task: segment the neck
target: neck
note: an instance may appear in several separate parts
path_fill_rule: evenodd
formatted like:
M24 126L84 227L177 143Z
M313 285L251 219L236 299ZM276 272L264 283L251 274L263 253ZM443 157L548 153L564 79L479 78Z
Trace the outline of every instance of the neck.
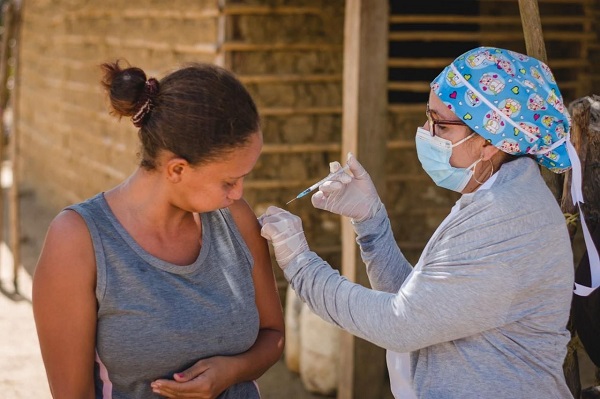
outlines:
M463 194L467 193L471 193L475 191L491 177L495 173L496 173L500 166L499 164L497 165L493 158L489 160L483 160L477 163L475 166L473 175L465 188L462 192Z
M138 168L135 172L119 185L106 192L105 196L111 208L120 220L126 223L132 223L138 226L145 226L149 229L167 231L178 228L182 222L187 221L189 217L193 215L172 205L167 193L164 181L159 173L148 171Z

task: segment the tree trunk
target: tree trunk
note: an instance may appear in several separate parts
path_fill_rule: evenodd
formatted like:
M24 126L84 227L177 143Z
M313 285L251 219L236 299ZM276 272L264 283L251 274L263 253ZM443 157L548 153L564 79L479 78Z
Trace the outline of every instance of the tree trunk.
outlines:
M590 231L594 231L600 219L600 96L593 96L581 98L569 104L569 111L572 117L571 140L580 157L582 170L582 189L585 201L582 207L587 225ZM568 386L576 399L581 397L581 386L579 374L577 350L582 348L577 336L573 322L573 314L568 325L572 338L568 346L568 350L564 365L564 371ZM577 206L573 205L570 193L571 177L568 171L565 176L561 207L567 218L569 233L572 241L577 230L577 220L568 216L575 215L578 211Z

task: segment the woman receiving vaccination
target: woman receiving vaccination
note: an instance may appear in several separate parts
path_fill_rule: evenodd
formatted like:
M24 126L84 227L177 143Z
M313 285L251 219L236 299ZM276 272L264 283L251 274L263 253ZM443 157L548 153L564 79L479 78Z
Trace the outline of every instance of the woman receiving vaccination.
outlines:
M260 398L255 380L279 359L283 348L283 317L266 242L260 235L260 227L253 212L242 198L244 177L252 171L262 149L262 136L256 107L248 92L230 72L212 65L193 64L174 71L161 80L148 79L142 69L111 63L103 64L103 84L109 95L113 115L131 117L141 139L141 161L134 173L116 187L63 210L52 222L34 275L33 298L35 321L53 398L112 398L116 399L179 398Z

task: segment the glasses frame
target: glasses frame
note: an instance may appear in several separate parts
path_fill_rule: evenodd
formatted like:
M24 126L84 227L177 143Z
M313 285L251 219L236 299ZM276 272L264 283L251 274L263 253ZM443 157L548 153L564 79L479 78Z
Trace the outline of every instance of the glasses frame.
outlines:
M430 112L429 104L427 102L426 107L426 115L429 126L429 131L432 136L436 136L435 129L435 125L447 125L464 126L468 126L463 121L459 120L451 120L433 119Z

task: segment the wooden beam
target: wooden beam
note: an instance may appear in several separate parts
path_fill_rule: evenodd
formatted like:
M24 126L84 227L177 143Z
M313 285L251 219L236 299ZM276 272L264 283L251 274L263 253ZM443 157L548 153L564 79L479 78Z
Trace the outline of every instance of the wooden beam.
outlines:
M11 137L9 141L9 157L11 161L12 173L12 182L9 193L9 220L10 226L11 248L13 259L13 283L15 292L19 292L18 281L18 273L21 266L21 239L20 216L20 199L19 195L20 181L19 131L19 114L20 106L19 102L20 84L20 54L21 40L22 18L21 11L24 3L13 1L14 8L13 21L14 37L15 43L11 53L14 60L14 85L11 95L11 100L13 111L13 125Z
M538 4L537 0L519 0L519 7L527 54L534 57L547 64L547 57L544 40ZM558 202L561 197L561 190L562 180L560 176L549 171L546 168L542 168L541 173L546 183Z
M9 1L2 4L2 15L3 23L0 47L0 166L3 166L4 156L4 141L5 133L3 120L6 107L8 100L8 91L7 84L9 73L9 63L10 47L9 42L12 37L13 27L13 11L14 7L13 2ZM3 188L0 186L0 243L4 241L4 208L5 206ZM13 281L16 293L18 285L18 279L16 274Z
M537 0L519 0L519 7L525 41L527 54L547 63L547 58L541 22Z
M389 13L388 2L376 0L347 0L345 9L344 48L342 142L342 163L349 151L353 152L369 172L375 183L381 196L384 196L385 180L384 167L386 147L387 82L388 26ZM338 399L363 398L380 398L385 381L385 353L383 349L347 333L343 333L340 345L340 371L338 389ZM364 266L360 262L353 229L348 220L342 222L342 273L350 280L368 287L369 285Z

